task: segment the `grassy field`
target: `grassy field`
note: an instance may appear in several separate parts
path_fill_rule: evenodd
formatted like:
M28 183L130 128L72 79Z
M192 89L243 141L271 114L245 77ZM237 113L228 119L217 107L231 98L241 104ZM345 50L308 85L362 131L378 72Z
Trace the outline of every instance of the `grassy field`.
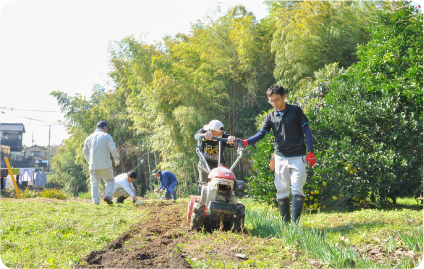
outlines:
M75 199L64 201L53 199L33 198L20 200L14 199L1 199L1 261L10 268L16 267L33 268L42 267L57 268L70 267L91 251L100 249L125 231L129 229L131 225L143 219L144 211L140 210L133 210L130 204L110 206L103 204L99 206L93 206L90 200Z
M400 268L409 268L410 264L418 265L417 260L422 260L423 234L423 217L422 210L410 209L360 209L350 212L322 211L318 214L303 214L300 226L292 225L286 226L282 225L277 209L255 203L248 200L244 203L249 208L246 219L246 228L254 234L258 234L263 237L272 236L283 239L288 246L295 246L306 252L310 256L336 268L350 267L352 262L359 268L369 268L375 266L375 261L383 268L392 268L400 263ZM406 204L410 204L412 199L405 199Z
M401 208L388 210L384 209L360 209L350 212L322 211L318 214L303 213L299 226L282 226L278 210L249 200L245 198L246 212L245 234L234 234L218 231L211 234L206 232L188 233L185 241L178 245L193 268L246 268L255 267L268 268L272 267L305 268L337 268L354 266L356 268L412 268L417 266L422 259L423 235L423 216L422 209ZM88 199L75 198L64 201L54 199L32 198L19 200L15 199L2 199L0 204L1 214L1 260L9 268L35 268L41 267L54 268L71 268L91 251L102 249L110 242L126 231L134 224L144 219L146 211L135 207L128 201L123 205L109 206L103 203L99 206L93 206ZM241 253L248 256L244 260L227 258L214 255L214 251L224 249L228 252ZM181 199L177 205L186 208L187 200ZM402 201L405 205L413 203L412 198Z

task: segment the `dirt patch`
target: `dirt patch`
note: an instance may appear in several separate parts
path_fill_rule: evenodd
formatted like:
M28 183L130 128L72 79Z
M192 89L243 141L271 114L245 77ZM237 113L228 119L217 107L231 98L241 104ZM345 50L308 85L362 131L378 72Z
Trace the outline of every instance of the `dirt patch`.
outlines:
M186 219L186 207L166 201L168 202L155 202L146 205L142 208L149 210L147 218L133 225L129 230L107 245L104 249L97 251L93 251L78 264L75 268L179 268L192 268L186 260L178 245L186 241L187 234L193 233L189 228Z

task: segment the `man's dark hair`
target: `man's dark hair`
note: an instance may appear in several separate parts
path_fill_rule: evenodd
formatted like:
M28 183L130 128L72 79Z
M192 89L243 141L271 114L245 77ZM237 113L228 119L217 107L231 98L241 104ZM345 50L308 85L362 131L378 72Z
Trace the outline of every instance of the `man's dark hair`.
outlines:
M135 171L131 170L127 173L129 179L130 178L137 178L137 173Z
M269 96L273 94L278 94L282 96L285 95L285 90L282 86L278 85L274 85L270 87L267 91L267 96Z

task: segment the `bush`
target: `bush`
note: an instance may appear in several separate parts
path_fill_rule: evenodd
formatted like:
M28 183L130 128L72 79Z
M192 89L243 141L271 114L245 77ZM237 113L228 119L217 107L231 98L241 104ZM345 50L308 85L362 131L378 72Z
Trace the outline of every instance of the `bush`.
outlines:
M269 204L273 204L277 205L276 196L276 189L274 183L274 172L270 171L269 162L272 155L274 151L274 137L272 133L266 136L266 137L256 144L256 149L252 149L252 160L253 158L251 176L245 178L248 182L248 188L247 193L257 201L263 201ZM258 121L260 121L266 113L258 117Z
M38 192L34 190L29 190L29 189L27 186L24 192L21 192L21 197L24 198L33 198L38 197Z
M314 179L327 179L332 188L342 193L345 203L350 204L354 201L364 201L368 198L372 200L379 198L382 203L389 197L395 203L397 197L414 195L419 196L422 191L422 142L422 115L423 107L422 90L423 86L422 73L423 46L422 37L422 14L414 7L404 2L395 2L378 18L379 25L373 32L372 39L369 44L359 47L358 54L359 62L348 69L346 73L337 77L329 86L331 90L326 96L325 107L317 117L312 127L318 151L317 158L319 164L314 169Z
M65 200L70 197L65 193L60 190L55 188L53 189L46 189L39 193L40 197L47 198L54 198L62 200Z
M372 38L368 45L359 46L358 55L359 62L344 72L330 65L322 70L317 80L288 97L288 102L300 105L311 122L315 153L317 163L312 170L308 168L308 179L303 190L307 193L309 207L318 202L319 205L334 198L336 204L352 205L355 201L363 203L367 200L385 202L389 197L395 204L398 197L422 195L423 170L423 79L423 39L422 35L423 19L422 13L414 7L405 2L391 2L378 17L377 27L372 30ZM271 201L270 197L275 195L275 187L269 184L270 176L266 171L269 158L269 140L263 140L257 144L258 149L265 152L253 154L256 175L251 177L257 198L267 201ZM320 190L318 196L310 193L316 190Z

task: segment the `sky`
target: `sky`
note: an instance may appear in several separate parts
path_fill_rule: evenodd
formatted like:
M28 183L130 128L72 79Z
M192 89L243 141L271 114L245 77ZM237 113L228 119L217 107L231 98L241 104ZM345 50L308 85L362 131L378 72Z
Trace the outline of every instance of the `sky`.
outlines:
M220 6L223 14L231 7L241 4L254 14L258 20L264 18L268 13L262 0L122 0L118 1L102 0L69 1L45 0L11 0L3 5L0 10L0 104L0 123L24 123L26 132L23 136L23 143L28 146L35 144L45 146L49 144L49 125L51 125L50 145L59 145L68 135L62 126L57 124L58 120L63 120L56 99L49 95L53 91L61 91L71 95L78 93L88 97L96 83L110 90L114 85L109 77L109 59L108 46L111 41L118 41L130 35L139 38L143 36L143 40L151 44L161 40L166 35L174 35L181 32L189 33L191 24L203 19L206 15L216 14L216 6ZM419 5L414 1L412 5Z
M99 84L108 90L113 88L113 80L107 75L110 72L108 46L111 41L118 41L132 34L150 44L161 41L164 36L180 33L188 34L193 23L214 11L219 4L222 13L226 13L230 7L242 4L260 20L268 14L262 0L242 1L208 1L204 0L188 1L175 0L163 1L154 1L38 1L0 1L0 123L23 123L26 131L23 135L23 142L27 147L35 144L45 146L49 145L49 127L50 129L50 145L58 145L69 136L63 127L57 124L59 120L65 120L55 98L49 95L53 91L62 91L71 96L79 94L89 97L95 84Z

